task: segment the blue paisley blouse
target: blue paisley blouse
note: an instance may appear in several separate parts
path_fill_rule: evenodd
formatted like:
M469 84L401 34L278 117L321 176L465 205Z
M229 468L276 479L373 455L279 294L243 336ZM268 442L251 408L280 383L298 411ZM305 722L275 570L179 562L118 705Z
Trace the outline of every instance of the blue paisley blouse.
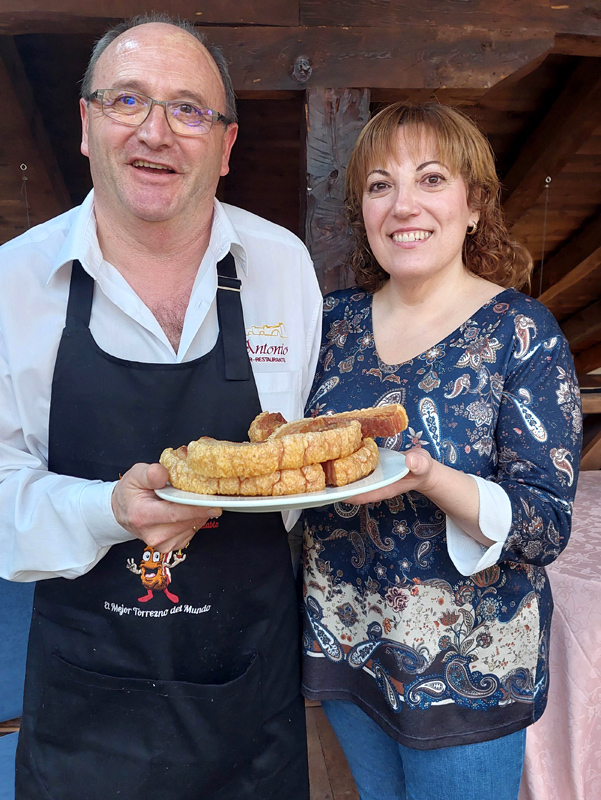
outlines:
M468 577L462 576L447 555L444 512L418 492L410 492L381 503L357 506L341 503L304 512L304 578L303 688L308 698L350 700L358 705L397 741L414 748L425 749L479 742L515 732L536 721L545 708L548 686L548 656L552 597L544 566L556 558L568 542L580 454L582 425L579 392L569 347L553 317L542 304L510 288L501 292L444 340L407 362L390 366L380 360L373 344L371 295L356 288L335 292L325 299L323 339L318 369L306 411L307 416L399 402L406 407L410 425L403 433L377 443L401 451L419 445L444 464L501 484L511 501L512 525L497 564Z

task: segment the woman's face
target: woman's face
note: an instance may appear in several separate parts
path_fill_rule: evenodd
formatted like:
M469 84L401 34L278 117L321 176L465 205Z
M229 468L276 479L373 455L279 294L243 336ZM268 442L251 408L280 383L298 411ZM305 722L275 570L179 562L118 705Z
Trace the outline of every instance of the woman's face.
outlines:
M435 137L426 128L412 128L407 139L405 128L400 127L398 131L396 159L373 165L365 180L362 207L367 237L373 253L381 267L395 280L418 283L452 268L462 269L462 247L468 226L478 219L478 214L468 207L466 184L460 175L453 175L445 164L439 162Z

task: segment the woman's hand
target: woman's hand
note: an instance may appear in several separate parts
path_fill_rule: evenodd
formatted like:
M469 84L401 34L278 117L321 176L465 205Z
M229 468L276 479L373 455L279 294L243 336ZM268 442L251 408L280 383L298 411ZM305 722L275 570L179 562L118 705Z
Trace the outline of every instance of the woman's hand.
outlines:
M406 464L410 471L405 477L385 487L349 499L344 502L356 504L362 504L379 502L409 491L418 491L428 496L429 492L435 489L439 476L439 469L442 465L435 461L423 447L416 447L404 452Z
M494 543L482 534L479 524L479 490L476 482L470 475L442 464L434 459L424 448L416 447L405 452L406 463L410 471L405 477L383 488L350 498L344 502L357 504L376 503L409 491L417 491L429 498L466 533L477 541L488 547Z
M221 510L217 508L203 508L166 502L158 497L153 490L162 488L167 484L169 477L168 471L160 464L146 464L141 463L133 465L115 486L112 496L112 508L116 521L129 532L160 552L167 552L185 547L198 530L211 518L221 516Z

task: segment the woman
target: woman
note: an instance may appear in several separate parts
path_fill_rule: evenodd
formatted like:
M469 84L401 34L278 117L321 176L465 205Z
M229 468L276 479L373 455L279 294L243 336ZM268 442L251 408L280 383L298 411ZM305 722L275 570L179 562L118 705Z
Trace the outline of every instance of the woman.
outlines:
M517 799L527 727L543 713L547 697L549 628L553 601L544 567L557 557L568 541L581 441L579 393L568 345L551 314L539 303L515 290L528 282L532 261L526 250L508 237L499 206L499 186L489 145L473 123L458 111L434 103L412 107L396 103L377 114L360 135L347 172L347 213L356 241L352 262L358 288L335 292L326 298L322 353L307 412L308 416L400 401L410 417L408 430L379 444L404 452L411 473L390 487L356 498L357 505L345 503L305 512L305 572L304 695L320 700L347 754L362 800Z

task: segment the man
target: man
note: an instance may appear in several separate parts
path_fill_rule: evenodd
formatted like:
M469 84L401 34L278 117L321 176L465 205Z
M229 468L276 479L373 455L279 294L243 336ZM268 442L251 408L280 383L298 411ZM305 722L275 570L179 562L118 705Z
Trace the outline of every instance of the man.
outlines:
M214 200L218 177L225 175L237 131L231 85L222 55L202 45L191 28L161 17L137 19L119 26L97 43L81 90L82 152L89 158L94 189L83 205L19 237L0 250L0 439L0 566L3 578L37 581L17 768L17 799L104 800L115 798L304 800L308 798L303 705L299 692L296 603L289 551L280 513L231 514L161 501L153 492L167 484L166 470L156 462L161 450L205 435L243 441L250 421L263 409L301 417L317 354L322 301L306 250L294 235L253 215Z

